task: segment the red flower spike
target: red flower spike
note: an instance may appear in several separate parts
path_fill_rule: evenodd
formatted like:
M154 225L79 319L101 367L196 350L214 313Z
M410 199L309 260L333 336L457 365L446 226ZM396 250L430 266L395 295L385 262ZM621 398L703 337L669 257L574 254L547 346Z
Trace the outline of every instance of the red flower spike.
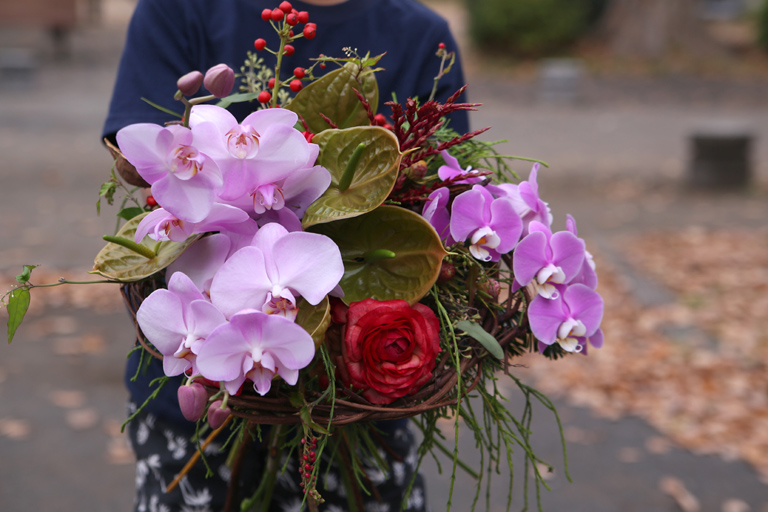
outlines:
M281 9L277 8L271 12L271 20L277 22L281 21L284 18L285 14Z
M316 35L316 27L307 24L303 30L303 34L305 38L309 39L313 39Z
M272 16L272 10L267 8L262 11L261 16L264 21L270 21Z
M293 9L291 3L287 1L283 1L279 6L279 9L283 11L286 14L290 14Z
M148 195L146 199L146 205L149 207L154 207L158 204L154 197L152 195Z
M284 55L289 56L293 55L295 48L291 45L285 45L284 48Z
M264 50L265 49L267 44L265 40L263 38L259 38L254 41L254 48L258 51Z
M294 69L294 76L296 76L296 78L300 79L304 78L305 74L305 70L303 68L299 67L298 67Z
M299 22L305 24L307 23L309 19L309 15L307 11L301 11L299 12L298 13L298 18Z
M294 13L290 13L286 15L286 23L291 26L295 26L299 23L297 15L293 14Z
M260 92L257 98L258 102L266 104L271 100L271 93L268 91L263 91L261 92Z
M303 86L300 80L292 80L290 83L290 87L293 92L297 92L301 90Z

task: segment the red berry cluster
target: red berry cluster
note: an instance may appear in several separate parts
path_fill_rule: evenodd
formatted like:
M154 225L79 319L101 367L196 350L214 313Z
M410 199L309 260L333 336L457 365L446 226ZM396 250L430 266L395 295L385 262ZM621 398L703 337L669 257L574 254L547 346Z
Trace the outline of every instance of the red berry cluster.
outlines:
M299 473L301 477L301 486L305 494L308 494L319 503L325 502L316 488L316 476L312 475L316 461L317 437L312 437L308 440L302 437L301 442L303 446L303 453L300 457L299 464Z

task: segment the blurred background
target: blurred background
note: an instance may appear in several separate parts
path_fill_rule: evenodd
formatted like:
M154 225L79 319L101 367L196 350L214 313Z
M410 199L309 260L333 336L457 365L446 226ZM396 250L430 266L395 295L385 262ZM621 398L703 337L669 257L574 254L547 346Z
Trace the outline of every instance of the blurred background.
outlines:
M492 126L484 140L497 140L500 153L542 159L550 165L539 173L540 195L551 205L557 229L564 229L566 213L573 214L599 269L601 293L606 301L605 348L555 362L525 356L513 374L553 397L562 420L572 484L567 481L556 422L547 409L536 407L533 438L553 492L542 491L542 508L548 511L676 511L768 512L768 101L768 8L763 0L428 0L428 5L448 19L461 47L471 100L484 104L471 118L473 128ZM33 282L83 278L115 221L112 207L95 216L99 185L107 179L112 160L99 141L125 32L135 0L0 0L0 285L7 291L24 264L39 264ZM126 403L121 374L133 331L116 287L92 285L33 291L30 315L0 359L0 508L5 512L37 510L130 510L134 481L133 456L120 429ZM445 510L451 468L426 460L432 510ZM476 484L460 472L452 510L468 511ZM504 474L492 478L490 511L505 510L509 479ZM513 485L513 509L523 508L526 470L519 459ZM504 378L513 412L521 411L520 392ZM473 440L461 438L462 457L474 463ZM526 179L529 163L512 165Z

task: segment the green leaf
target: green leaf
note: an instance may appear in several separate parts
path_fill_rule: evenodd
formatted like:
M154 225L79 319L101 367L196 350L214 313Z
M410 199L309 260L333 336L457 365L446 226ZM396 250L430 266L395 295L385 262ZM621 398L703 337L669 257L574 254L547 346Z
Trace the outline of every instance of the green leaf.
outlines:
M13 290L9 295L9 299L7 308L9 317L7 322L8 330L8 343L11 343L17 329L22 322L30 304L30 294L28 288L24 287Z
M303 299L300 299L297 305L299 311L296 319L296 323L306 330L312 336L316 349L322 344L325 338L325 334L331 322L330 303L327 296L318 305L314 306L310 304Z
M261 91L258 92L242 93L233 94L221 99L216 105L222 108L228 108L232 103L236 103L249 101L256 100Z
M102 184L100 188L99 195L99 199L96 204L97 208L97 214L100 214L100 206L102 197L106 198L108 204L112 205L114 200L114 195L117 189L117 183L113 179Z
M20 275L14 276L18 283L24 284L28 282L31 276L31 273L33 269L38 267L38 265L23 265L23 270Z
M117 213L117 217L121 218L127 221L145 212L144 208L136 207L128 207L130 208L125 208L121 210L121 211Z
M124 282L138 281L152 275L168 266L201 235L190 236L184 243L179 243L170 241L156 242L147 237L142 240L142 244L153 249L156 254L155 258L149 259L123 246L110 242L97 254L91 273L99 274L109 279ZM133 240L136 229L140 222L148 213L131 218L120 230L116 236Z
M313 143L320 145L320 153L317 163L330 171L332 179L331 184L321 197L309 206L302 220L303 227L354 217L373 210L384 202L394 186L396 181L402 156L397 139L392 132L380 127L357 127L341 130L327 130L313 138ZM343 193L339 187L345 170L360 144L364 144L364 149L360 155L351 182Z
M481 343L486 350L493 356L500 360L504 358L504 351L498 342L491 334L486 331L477 323L465 320L457 322L457 328L463 331L468 335Z
M359 91L368 101L373 112L378 109L378 87L374 73L362 73L368 68L361 68L356 62L347 62L343 67L327 74L308 85L300 91L286 108L302 116L311 132L318 134L331 127L319 114L327 116L340 129L358 126L368 126L370 122L366 111L352 89Z
M345 295L343 299L347 304L369 298L380 300L404 299L413 305L427 293L438 277L443 257L447 254L434 228L418 214L400 207L385 205L358 217L313 226L311 231L328 236L339 246L344 263L345 271L340 283ZM382 250L394 252L395 257L365 259L365 255L378 254Z

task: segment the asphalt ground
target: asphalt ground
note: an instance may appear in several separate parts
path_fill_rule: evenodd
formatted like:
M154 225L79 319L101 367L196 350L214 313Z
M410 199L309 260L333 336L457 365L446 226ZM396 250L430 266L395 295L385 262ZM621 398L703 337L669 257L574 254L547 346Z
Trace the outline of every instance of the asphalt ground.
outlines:
M579 219L580 233L618 265L624 264L615 241L619 235L695 225L704 227L763 226L768 216L765 181L768 176L768 109L761 81L698 80L686 77L632 79L587 79L579 101L553 104L539 99L535 82L494 76L470 66L470 98L485 105L470 119L474 127L493 126L485 140L508 139L497 147L504 153L540 158L551 164L539 181L557 219L569 211ZM38 300L47 290L35 290L33 310L11 346L2 347L0 374L0 511L13 512L44 510L122 511L131 509L134 473L132 455L118 428L125 415L126 393L122 385L123 362L134 332L115 291L85 291ZM85 25L71 35L69 57L58 57L43 33L14 29L0 31L2 47L35 48L38 65L29 77L0 75L0 270L6 281L26 263L40 264L51 272L75 276L89 269L94 254L102 247L101 234L112 232L114 210L94 216L98 188L108 175L111 160L98 141L114 78L130 1L106 1L103 22ZM548 410L536 408L534 443L540 456L556 467L548 482L553 491L541 494L544 511L680 511L680 506L660 484L667 477L677 478L699 501L703 510L768 512L768 487L747 464L694 454L663 443L663 438L640 419L626 418L613 421L597 418L588 410L557 401L568 443L571 483L565 478L556 424ZM690 133L713 122L742 125L755 135L752 157L756 183L747 193L692 193L686 186ZM424 464L432 510L444 510L450 479L429 460ZM460 473L454 491L453 510L468 511L477 485ZM491 510L504 510L509 483L502 475L493 478ZM523 467L517 457L513 510L522 508ZM636 276L637 294L664 294L663 286ZM461 437L462 457L473 463L472 439ZM520 409L519 396L510 388L510 408ZM525 176L530 164L514 167Z

